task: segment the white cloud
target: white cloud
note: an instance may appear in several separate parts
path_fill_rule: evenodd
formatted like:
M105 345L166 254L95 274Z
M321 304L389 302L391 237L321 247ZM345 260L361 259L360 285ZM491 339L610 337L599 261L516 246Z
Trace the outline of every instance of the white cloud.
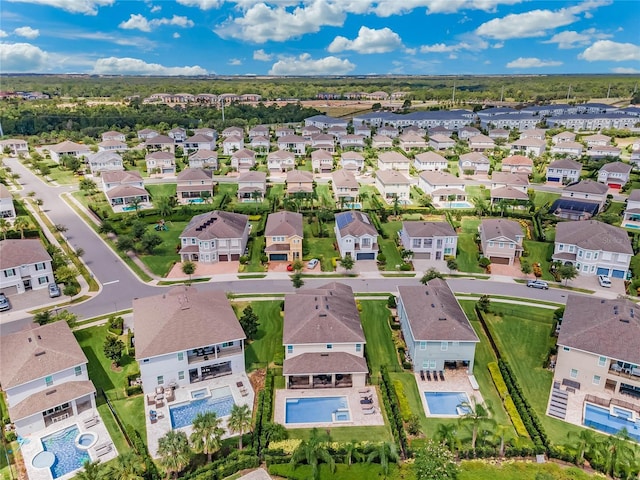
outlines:
M640 45L636 45L631 43L620 43L607 40L599 40L579 54L578 58L589 61L640 61Z
M148 63L140 59L111 57L98 59L95 63L92 73L97 74L130 75L152 75L173 76L182 75L186 76L195 75L206 75L208 72L203 68L199 66L169 67L158 64Z
M500 49L504 47L504 42L497 42L491 47L495 49Z
M242 60L235 58L233 58L228 61L228 63L229 65L234 66L238 66L242 65Z
M86 40L102 42L108 42L124 46L133 46L143 50L150 50L156 47L156 43L140 36L131 37L127 37L119 34L117 35L101 32L93 32L65 30L59 32L55 32L55 36L71 40Z
M177 0L177 3L186 6L196 7L202 10L208 10L214 8L218 8L224 4L226 0Z
M347 59L341 59L334 56L330 56L313 60L308 52L296 57L286 57L281 59L274 63L269 73L271 75L294 75L298 76L303 75L307 76L322 75L342 75L347 74L354 70L356 66Z
M536 68L558 66L562 65L562 62L558 61L548 60L543 60L533 57L519 57L519 58L508 63L506 65L507 68Z
M4 72L10 73L19 72L39 72L45 69L50 65L49 61L50 55L38 47L28 43L3 43L0 43L0 63Z
M325 26L342 26L346 16L341 6L326 0L316 0L303 6L296 6L292 11L281 5L272 7L264 3L258 3L246 9L243 17L231 18L213 29L221 38L233 38L256 43L263 43L269 41L284 41L310 33L315 33Z
M162 8L161 6L157 5L153 6L152 6L150 10L151 13L155 13L161 10Z
M178 39L182 36L177 32L174 32L172 36L174 39Z
M476 38L471 41L462 41L456 44L451 44L439 43L431 45L424 45L420 47L420 53L437 53L456 52L465 50L470 51L479 51L488 48L489 44L484 40Z
M402 41L399 35L387 27L377 30L362 26L359 30L358 35L354 40L350 40L342 36L337 36L331 43L328 48L328 52L335 53L347 50L351 50L361 54L370 54L390 52L399 48L402 46Z
M0 29L0 38L3 38L8 36L9 34L3 30Z
M27 26L23 26L25 27L19 27L14 30L14 32L16 35L30 39L34 39L38 37L40 35L40 31L37 29L32 29L34 28Z
M49 6L67 11L73 13L81 13L87 15L97 15L99 6L110 6L114 4L115 0L6 0L12 2L19 2L26 3Z
M612 73L625 74L635 74L640 73L640 70L638 69L626 67L616 67L612 69L611 68Z
M162 18L149 20L141 14L131 14L129 19L119 24L119 28L130 30L135 29L145 32L149 32L160 26L168 25L186 28L194 27L194 22L186 17L174 15L172 18Z
M359 12L355 11L351 13L374 13L381 17L408 13L417 8L425 7L428 14L439 13L445 14L454 13L464 10L480 10L493 13L498 5L511 5L520 3L524 0L380 0L376 1L358 0L352 0L352 2L347 4L353 9L359 9Z
M577 48L581 46L588 45L594 39L603 39L610 38L611 35L598 32L593 28L581 32L573 31L564 31L556 34L548 40L541 43L556 43L560 49L566 49Z
M273 58L273 54L268 54L263 50L265 49L258 49L253 52L253 59L259 61L271 61Z

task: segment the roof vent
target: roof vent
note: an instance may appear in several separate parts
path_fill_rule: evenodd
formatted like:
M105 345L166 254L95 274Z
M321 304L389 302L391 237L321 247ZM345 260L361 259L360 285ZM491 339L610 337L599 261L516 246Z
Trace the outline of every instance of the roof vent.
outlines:
M429 295L429 291L427 291L429 290L425 291L425 294L428 296Z
M37 339L40 340L42 339L40 335L37 335Z
M439 317L438 320L441 321L446 321L446 317Z
M45 351L39 351L41 352L36 352L35 355L36 357L44 355L47 352Z
M320 312L319 317L327 317L327 314L325 313L321 313Z
M615 315L618 315L619 313L619 311L618 306L614 306L613 310Z
M53 389L53 390L48 391L44 394L46 395L50 395L53 394L57 392L57 389Z
M628 323L626 324L630 323L630 320L626 319L620 318L620 321L624 323Z
M603 299L601 299L601 304L604 304L605 302L605 300Z
M30 337L28 337L28 342L31 343L32 342L32 338Z
M320 356L324 357L328 357L330 355L327 353L321 353Z
M432 303L431 306L433 308L435 308L435 304Z

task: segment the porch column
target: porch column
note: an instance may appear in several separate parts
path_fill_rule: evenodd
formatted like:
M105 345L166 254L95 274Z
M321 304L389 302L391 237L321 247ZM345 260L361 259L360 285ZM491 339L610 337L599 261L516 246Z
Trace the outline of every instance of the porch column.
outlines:
M469 363L467 373L471 375L472 373L473 375L474 358L470 358L472 359L469 359Z
M76 405L77 399L74 399L71 403L71 407L73 414L73 416L77 416L78 415L77 404Z
M308 383L310 387L310 388L314 388L313 385L313 374L312 374L308 376Z

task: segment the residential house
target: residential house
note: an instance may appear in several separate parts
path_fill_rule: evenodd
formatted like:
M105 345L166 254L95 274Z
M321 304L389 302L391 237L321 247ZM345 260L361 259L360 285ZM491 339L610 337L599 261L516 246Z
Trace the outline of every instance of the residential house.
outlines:
M127 211L147 208L151 207L149 193L145 190L143 180L140 174L137 170L126 171L106 171L101 174L102 184L102 188L114 211Z
M560 222L556 226L556 233L552 260L574 265L581 275L605 275L615 278L626 279L631 259L634 254L628 233L622 228L594 220L585 220L583 221Z
M282 137L291 136L295 135L295 131L293 128L287 127L277 127L275 131L275 135L278 140Z
M215 150L216 146L216 140L206 135L202 134L197 134L192 136L185 139L184 142L183 147L187 152L195 150L199 150L203 149L208 150Z
M270 172L284 172L295 168L295 154L292 152L284 150L278 150L268 154L267 159L267 165Z
M589 135L582 138L582 141L586 143L588 149L595 147L607 146L611 144L611 137L601 134L592 134L594 135Z
M266 173L257 171L246 171L237 176L238 189L237 193L239 201L243 202L258 201L263 201L266 193Z
M123 158L117 152L109 151L102 151L96 153L90 154L87 158L86 162L92 175L96 176L105 171L120 171L124 170Z
M59 164L62 156L67 155L78 158L85 157L92 153L92 152L88 146L69 141L63 141L63 142L53 145L45 147L49 152L52 160Z
M213 198L213 181L211 171L200 168L187 168L178 173L177 178L177 183L176 192L179 204L197 204L202 203Z
M346 285L334 282L314 289L302 289L293 294L285 294L284 307L283 342L285 350L285 357L283 367L286 388L316 388L365 387L368 370L367 363L364 357L364 349L366 341L352 289Z
M46 289L49 283L55 282L52 266L52 260L39 239L6 239L0 241L0 284L0 290L8 294L17 293L23 293L27 290L34 290Z
M557 217L572 220L580 220L589 219L596 215L603 206L606 200L606 196L608 189L607 185L590 180L584 180L577 183L565 187L559 199L555 200L551 206L549 211Z
M223 150L224 155L233 155L234 153L244 149L244 138L239 136L226 136L222 142Z
M315 150L311 152L312 168L314 172L321 173L328 173L333 170L334 160L332 154L324 150Z
M397 128L390 126L386 125L378 128L376 133L381 136L385 136L392 139L398 137L399 135L399 131Z
M9 155L13 156L26 155L29 153L29 150L27 141L20 139L13 139L9 138L11 139L0 140L0 152L4 152L5 149L9 148Z
M350 256L356 260L376 260L378 251L378 245L377 241L378 233L376 229L371 222L367 214L360 212L351 210L345 212L335 213L335 229L336 239L341 257Z
M467 126L458 130L457 135L458 133L458 138L461 140L467 140L477 135L478 135L482 134L480 130L474 127Z
M567 141L562 142L552 146L550 151L552 154L565 155L573 157L578 157L582 156L584 147L581 143L577 142Z
M114 140L109 140L98 143L98 152L105 152L103 151L112 152L116 152L125 151L129 148L125 143Z
M338 139L338 140L344 136L348 135L348 132L345 126L331 126L327 131L327 133L333 136Z
M495 147L495 143L493 139L485 135L477 135L472 137L468 139L469 144L469 148L473 151L482 152L489 149L493 149Z
M168 131L168 136L172 138L175 142L180 143L184 142L187 138L187 133L185 129L180 127L176 127Z
M443 371L448 368L464 368L469 375L473 374L476 344L480 343L478 337L452 291L444 280L436 278L423 285L415 286L398 286L397 310L403 336L407 346L407 354L411 359L415 373L424 370Z
M632 167L631 165L617 161L617 162L608 163L602 166L598 172L598 182L604 183L604 184L613 189L620 189L626 185L630 178Z
M501 165L501 170L504 172L517 173L532 174L533 170L533 162L530 158L520 155L513 155L503 159Z
M258 136L251 138L250 144L251 148L262 153L270 151L270 140L266 137Z
M426 141L424 137L416 133L408 132L409 133L404 133L398 137L399 141L399 146L403 151L408 152L418 149L423 149L428 146Z
M267 218L264 234L266 244L265 249L265 253L268 257L269 261L286 261L291 262L302 259L303 225L303 218L302 214L288 211L282 211L269 214Z
M346 128L348 125L348 120L337 118L332 117L325 115L314 115L316 116L309 117L305 119L305 126L310 126L312 125L323 130L329 129L334 126L338 126Z
M575 142L576 136L577 135L573 132L568 131L564 131L558 134L557 134L552 137L552 144L555 145L566 142Z
M457 201L466 201L465 184L463 180L449 173L441 171L424 171L420 173L418 180L418 187L431 197L436 204L444 206L446 202Z
M443 126L439 125L436 126L428 128L428 135L431 136L439 135L443 135L450 138L453 135L454 131ZM410 128L414 128L415 129L419 128L417 126L413 126L408 128L402 131L406 131Z
M256 156L255 152L249 149L244 149L244 148L234 152L231 156L231 164L232 168L239 172L246 172L253 168L256 164Z
M528 194L515 186L508 185L506 186L496 186L490 190L490 202L494 205L501 205L501 201L506 201L513 205L513 204L524 205L529 199Z
M330 153L335 153L335 138L333 135L325 134L316 134L311 139L311 149L324 150Z
M540 156L545 151L546 147L546 141L541 139L533 138L521 138L511 143L511 154L520 154L525 155L532 154L536 156Z
M542 129L527 129L529 130L525 130L520 133L520 139L527 139L546 140L546 131Z
M237 261L244 252L247 244L250 227L248 216L235 213L216 210L194 216L179 236L181 248L179 253L182 262L187 261L197 261L203 263L213 263L227 261Z
M622 226L627 228L640 229L640 189L635 189L630 192L627 202L625 210L623 215Z
M478 175L479 174L488 174L490 166L490 160L482 154L478 152L470 152L460 156L459 163L459 169L464 174Z
M625 418L633 418L633 409L637 412L640 395L640 351L637 347L640 343L640 323L635 303L627 299L605 299L580 295L568 294L557 342L558 350L548 410L548 414L562 419L566 419L567 399L571 405L580 402L575 408L592 408L596 405ZM632 436L636 441L640 440L636 429Z
M189 164L189 168L202 168L214 170L218 170L218 156L217 152L210 150L204 149L200 149L188 156L188 160Z
M154 175L171 176L176 174L176 168L175 157L173 153L161 151L157 151L152 153L147 154L145 158L146 164L146 170L149 175Z
M258 137L263 137L268 139L270 136L270 130L268 126L264 125L258 125L249 129L248 135L250 139L252 139Z
M440 155L432 151L416 154L414 160L413 165L416 170L421 171L440 171L444 170L448 168L448 164L447 159Z
M348 134L339 138L340 147L343 149L349 149L360 150L364 149L365 145L365 136L361 135L353 134Z
M491 180L491 189L508 186L511 186L525 193L527 192L529 185L529 180L527 175L523 174L504 172L494 171Z
M233 137L239 137L243 139L244 137L244 129L240 127L234 126L233 126L225 128L222 132L222 137L226 138Z
M562 198L568 198L581 200L585 200L598 203L601 209L606 201L606 196L608 192L608 186L590 179L586 179L567 186L563 190L561 194Z
M297 156L304 156L306 153L306 149L308 142L303 137L296 135L286 135L278 137L277 142L277 147L281 150L289 151L293 153Z
M377 170L375 174L375 183L376 187L385 201L390 204L395 202L397 198L399 204L405 205L411 203L410 196L410 179L402 172L395 170Z
M8 407L8 416L15 427L15 433L22 437L27 437L63 420L94 417L98 416L95 397L97 391L88 376L87 359L66 321L59 321L39 326L35 326L12 333L6 333L0 337L0 356L2 367L0 371L0 378ZM104 442L110 439L100 438Z
M374 135L371 142L372 148L377 149L389 149L393 147L393 142L392 138L384 135Z
M145 129L147 128L140 130L137 132L137 137L141 140L145 140L145 141L149 139L159 135L160 134L156 131L151 129Z
M636 168L640 167L640 140L636 140L632 145L632 150L630 160L631 162Z
M353 204L359 196L359 185L353 173L346 169L340 169L332 173L332 188L336 202L345 202Z
M621 153L621 148L612 146L593 146L584 153L591 159L618 158L620 157ZM633 159L633 153L632 155L632 161Z
M152 137L145 140L144 145L146 149L150 152L160 151L164 152L175 153L175 143L174 139L168 136L162 135L158 135Z
M204 135L214 140L214 141L218 139L218 134L216 130L211 128L205 127L201 128L197 128L193 130L194 134L197 135Z
M303 126L301 132L301 136L307 140L310 141L314 136L322 134L322 130L319 128L313 125L308 125L310 126Z
M402 224L402 228L399 233L399 238L404 249L412 251L414 259L442 260L446 257L455 257L457 250L457 234L450 224L446 222L404 221Z
M509 131L505 129L497 128L489 130L489 132L488 136L494 140L499 139L503 139L508 140L509 136Z
M379 170L397 170L408 174L410 167L411 162L409 158L400 153L396 151L389 151L387 152L381 152L378 156L378 160L377 165Z
M10 192L4 184L0 183L0 218L4 219L12 223L16 216L15 206L13 202L13 198Z
M451 138L441 134L437 134L429 137L429 146L433 147L436 150L444 150L455 147L455 141Z
M579 180L582 167L582 164L574 160L565 158L552 161L547 167L546 176L546 182L558 182L564 184L576 182Z
M364 167L364 159L363 155L357 152L350 151L348 152L342 152L340 158L340 163L343 169L359 172L361 172Z
M294 169L287 171L286 178L287 195L290 195L298 193L309 194L313 193L314 187L313 183L314 179L313 173L307 171Z
M481 247L483 256L488 258L492 263L499 264L513 265L516 258L521 257L523 250L523 243L524 236L521 225L517 221L501 219L486 219L482 220L479 230L481 241Z
M366 125L360 124L358 125L354 125L354 134L356 135L360 135L364 137L369 138L371 137L371 127Z

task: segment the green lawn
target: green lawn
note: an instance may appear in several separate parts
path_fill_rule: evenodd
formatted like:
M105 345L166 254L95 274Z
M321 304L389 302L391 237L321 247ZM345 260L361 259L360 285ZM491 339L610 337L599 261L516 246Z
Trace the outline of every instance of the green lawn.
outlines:
M250 237L249 246L249 263L245 267L244 272L264 272L266 267L262 264L261 259L264 253L265 243L265 239L262 235L260 236L254 236Z
M478 273L484 273L484 269L478 265L480 250L475 241L476 233L459 233L458 237L457 254L456 259L459 272Z
M332 207L335 205L335 200L331 188L328 184L323 184L319 185L316 185L315 189L318 199L315 201L317 205L324 205Z
M262 368L274 361L275 357L283 358L283 347L282 343L283 327L283 317L281 316L280 301L257 301L251 303L254 313L259 317L259 326L256 338L246 345L245 350L245 362L247 371L251 371L257 368ZM242 315L242 310L246 307L247 303L236 303L238 315Z
M534 204L536 208L538 208L546 204L549 206L557 199L560 197L560 194L540 191L535 192Z
M361 300L362 310L360 315L367 343L365 349L372 378L376 378L381 366L384 365L392 365L399 366L396 351L391 335L391 330L389 326L388 319L390 313L386 305L386 300Z
M477 217L463 217L461 227L461 233L470 233L474 234L478 233L478 229L481 223L481 219Z
M332 258L339 258L339 252L334 245L336 241L334 229L334 221L327 222L323 226L326 236L321 238L318 237L318 223L309 224L305 220L303 228L304 229L303 250L305 258L316 258L320 260L323 272L329 272L334 270L331 261Z
M550 262L549 260L553 252L554 247L553 243L542 242L538 242L531 240L524 240L523 243L527 252L529 252L529 256L523 258L529 261L532 266L535 263L540 263L541 268L543 273L542 278L546 280L553 281L555 280L549 271Z
M73 185L79 182L80 177L75 175L72 171L64 169L62 166L54 162L48 162L48 166L50 167L50 171L46 178L50 179L55 182L62 185Z
M138 255L143 263L156 275L163 277L167 274L175 263L180 261L180 257L177 251L177 246L180 244L179 237L188 222L168 222L168 230L157 232L163 240L162 244L156 247L151 255ZM154 223L147 228L148 231L156 233L154 229L155 225Z
M526 462L506 462L499 464L491 464L481 460L476 461L463 461L461 465L460 474L458 480L546 480L585 480L595 478L604 478L598 475L591 475L576 467L566 467L553 463L539 464Z
M465 191L467 192L468 200L471 203L472 198L482 198L486 200L490 200L490 191L488 188L481 186L466 186Z
M388 425L382 426L343 427L336 427L328 429L322 429L324 433L328 430L332 441L337 442L343 442L347 443L353 440L362 441L360 440L381 441L393 441L391 432ZM289 438L294 438L305 439L309 438L313 429L286 429L289 433Z
M150 184L145 186L146 190L150 193L152 201L156 200L160 197L171 197L176 195L177 184Z
M338 464L335 471L331 472L326 464L321 464L319 470L319 476L320 480L342 480L363 479L386 478L390 479L411 478L400 474L397 464L389 464L389 475L383 475L380 465L375 463L358 463L349 466L342 464ZM269 474L296 480L306 480L311 478L311 467L307 465L303 465L294 469L289 463L284 464L277 464L269 466ZM372 434L369 430L367 436ZM376 427L369 427L370 429Z

